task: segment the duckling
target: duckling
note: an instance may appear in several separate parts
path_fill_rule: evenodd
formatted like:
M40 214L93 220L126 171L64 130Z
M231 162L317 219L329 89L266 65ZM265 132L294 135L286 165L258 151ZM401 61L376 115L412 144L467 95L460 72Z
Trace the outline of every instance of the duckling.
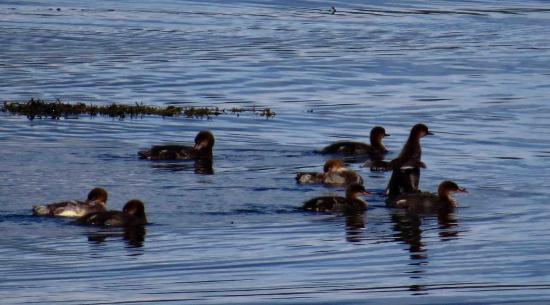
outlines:
M144 208L144 203L136 198L127 202L124 206L122 211L115 211L115 210L92 213L79 218L76 221L77 224L90 225L114 227L124 227L141 226L147 224L147 221Z
M139 151L138 155L141 159L156 160L189 160L208 159L212 159L212 151L215 141L213 134L209 131L201 131L196 135L194 146L187 146L174 144L172 145L156 145L151 148L152 149Z
M360 184L355 183L347 186L345 197L337 196L327 196L317 197L304 202L303 209L308 211L323 212L333 212L356 213L365 211L367 207L368 203L359 197L361 195L371 194Z
M422 151L420 141L421 138L427 135L433 135L425 124L415 124L412 128L408 139L401 152L398 157L394 159L389 163L389 167L393 170L390 180L386 189L386 195L393 197L405 193L417 192L419 183L420 172L420 168L426 168L426 166L421 160Z
M86 200L84 201L80 201L76 200L60 202L43 205L35 205L32 207L33 215L42 216L67 217L80 217L90 213L106 211L106 207L108 195L106 190L102 188L95 188L90 191Z
M387 134L384 128L380 126L376 126L371 129L370 136L370 145L365 143L349 141L340 141L327 146L318 152L322 154L333 154L356 155L368 155L371 159L382 160L384 156L388 151L384 145L382 141L384 137L391 136Z
M427 192L417 193L403 194L387 201L387 206L405 209L411 211L449 211L454 209L458 204L455 198L451 197L453 193L467 193L466 189L458 186L455 182L447 180L440 183L437 194Z
M354 183L363 184L363 180L361 176L355 172L347 168L342 160L332 159L325 162L323 173L311 172L301 172L296 175L296 181L300 184L323 184L333 186L345 186Z

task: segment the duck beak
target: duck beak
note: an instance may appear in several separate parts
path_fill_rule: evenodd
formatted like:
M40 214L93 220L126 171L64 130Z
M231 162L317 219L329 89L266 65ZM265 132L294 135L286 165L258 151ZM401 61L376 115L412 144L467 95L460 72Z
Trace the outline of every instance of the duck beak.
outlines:
M392 135L389 134L384 134L384 137L388 137Z
M457 191L459 193L468 193L467 189L459 187Z
M434 135L434 133L430 131L429 131L425 134L428 135Z
M362 195L370 195L373 193L366 191L361 192Z

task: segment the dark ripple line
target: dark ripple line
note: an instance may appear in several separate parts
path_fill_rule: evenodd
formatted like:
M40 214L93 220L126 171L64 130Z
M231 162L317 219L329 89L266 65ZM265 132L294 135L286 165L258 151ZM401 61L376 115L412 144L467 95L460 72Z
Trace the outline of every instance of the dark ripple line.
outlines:
M327 286L310 286L288 287L266 288L256 288L252 291L248 288L225 290L192 290L173 293L176 294L202 293L223 293L220 295L209 297L248 297L292 295L301 295L324 294L339 292L364 292L377 293L409 291L432 291L449 290L454 291L458 290L479 291L512 291L528 289L531 290L539 290L550 289L550 284L545 284L525 285L517 284L513 285L499 284L469 283L460 283L456 284L413 285L365 287L324 289L319 289ZM173 298L166 298L151 300L137 300L131 301L137 303L149 303L163 301L179 301L187 299ZM90 305L117 304L127 303L129 301L116 301L107 303L103 302L85 303ZM312 291L292 291L286 292L286 290L313 289L316 289ZM229 292L250 292L248 293L226 294ZM255 291L268 291L273 290L273 292L261 293Z

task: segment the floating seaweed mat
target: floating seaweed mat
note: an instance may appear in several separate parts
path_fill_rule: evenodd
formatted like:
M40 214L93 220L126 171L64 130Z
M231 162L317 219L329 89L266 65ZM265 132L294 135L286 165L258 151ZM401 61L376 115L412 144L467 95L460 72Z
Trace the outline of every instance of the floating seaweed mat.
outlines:
M238 116L241 113L248 112L268 118L273 117L277 114L269 108L258 108L254 106L241 108L237 107L231 108L226 110L218 107L185 107L169 106L163 107L146 105L142 103L136 103L132 105L124 104L95 105L82 103L65 103L58 100L50 102L32 98L27 102L4 102L1 111L19 115L25 115L30 120L37 118L41 119L46 118L56 119L65 118L77 118L81 115L100 116L106 116L123 119L126 118L142 118L147 115L167 117L182 116L199 118L216 116L224 114L234 114Z

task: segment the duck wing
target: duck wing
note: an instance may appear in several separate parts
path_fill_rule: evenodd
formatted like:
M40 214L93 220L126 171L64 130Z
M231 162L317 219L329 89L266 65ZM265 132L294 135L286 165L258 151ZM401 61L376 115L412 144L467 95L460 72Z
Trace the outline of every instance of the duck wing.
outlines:
M404 194L396 197L394 203L395 207L400 208L407 209L413 211L421 211L432 210L436 209L439 205L440 199L438 195L427 192L422 193Z
M323 181L323 173L309 172L298 172L295 178L298 184L313 184L322 183Z
M360 142L346 141L340 141L327 146L318 152L325 154L346 154L350 155L363 154L369 154L373 153L374 149L369 145L365 143Z
M339 210L343 210L345 206L347 201L344 197L334 196L324 196L322 197L317 197L304 202L303 209L310 211L321 212L335 211Z
M123 212L119 211L107 211L103 212L98 212L89 214L79 218L76 221L77 224L89 225L104 226L121 226L125 225L126 221L126 216Z
M195 149L191 146L171 144L172 145L154 145L151 149L147 150L143 150L138 152L138 156L142 159L159 160L183 160L194 159L196 154Z

